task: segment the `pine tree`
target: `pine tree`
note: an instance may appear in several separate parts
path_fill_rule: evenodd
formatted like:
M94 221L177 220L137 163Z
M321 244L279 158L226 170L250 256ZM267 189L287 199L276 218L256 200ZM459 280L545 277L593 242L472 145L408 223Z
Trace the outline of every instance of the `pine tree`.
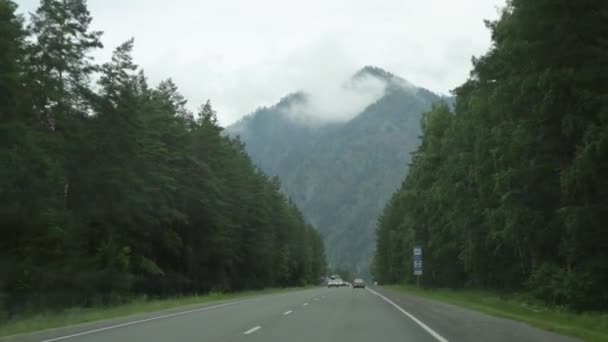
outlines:
M33 76L37 81L34 85L35 107L45 122L52 128L66 116L77 114L83 115L88 113L86 97L90 92L88 87L89 77L97 68L93 63L89 54L92 49L101 48L100 38L101 32L88 30L92 19L89 13L84 0L42 0L40 6L32 16L30 25L28 29L35 39L30 48L30 66Z
M324 251L318 235L280 192L277 180L271 181L255 167L245 152L243 143L224 136L209 100L201 107L198 120L188 111L185 99L171 80L163 81L156 87L150 87L144 74L134 63L132 56L133 38L118 46L109 62L97 67L88 56L90 50L101 46L98 33L88 31L91 18L82 0L43 0L32 19L28 35L12 1L0 0L0 168L0 219L2 226L0 245L0 315L73 306L122 303L139 294L166 296L278 286L290 286L315 282L324 270ZM89 78L95 71L99 77L97 88L89 85Z

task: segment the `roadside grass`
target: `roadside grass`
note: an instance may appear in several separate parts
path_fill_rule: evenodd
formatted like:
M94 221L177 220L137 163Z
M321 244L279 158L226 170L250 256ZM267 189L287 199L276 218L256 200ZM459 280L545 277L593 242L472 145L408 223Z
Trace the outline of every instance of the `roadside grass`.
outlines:
M400 286L386 286L390 289L463 307L500 317L527 323L533 326L560 334L581 338L585 341L593 342L608 341L608 313L577 313L559 308L548 307L532 300L523 295L503 295L495 292L471 290L433 289L422 289L409 285Z
M282 289L270 289L232 293L212 293L204 295L162 299L156 299L136 298L128 303L114 306L83 308L71 308L54 311L48 311L16 317L7 321L0 321L0 338L12 335L34 332L55 328L69 326L124 317L132 315L151 313L170 309L200 305L258 296L268 294L273 294L303 289L306 288L286 288Z

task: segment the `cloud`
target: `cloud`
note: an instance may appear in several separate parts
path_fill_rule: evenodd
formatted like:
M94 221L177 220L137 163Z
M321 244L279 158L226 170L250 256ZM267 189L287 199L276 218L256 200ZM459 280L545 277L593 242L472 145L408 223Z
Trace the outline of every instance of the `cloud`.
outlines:
M166 0L87 0L93 18L92 29L105 31L102 40L106 48L93 54L99 62L107 61L113 48L131 37L135 38L134 59L146 72L152 85L170 77L175 81L193 109L208 98L217 110L220 124L230 124L260 106L273 104L283 96L298 89L305 89L322 94L339 94L339 90L323 88L325 84L338 84L364 65L376 65L405 78L416 85L438 92L446 93L466 80L471 67L470 56L483 54L490 45L490 35L482 20L498 18L497 7L504 6L506 0L467 0L457 1L435 0L420 1L416 0L310 0L305 3L280 0L175 0L168 6ZM22 12L33 12L38 5L39 0L16 0ZM329 100L321 103L335 105Z
M289 111L292 117L306 118L310 123L317 122L345 121L362 111L368 105L380 97L384 91L384 83L377 79L370 77L358 80L357 83L349 86L348 82L357 70L359 66L350 58L340 40L330 37L326 37L316 42L302 47L284 59L279 66L285 72L279 82L291 86L290 90L302 91L308 95L306 101L297 104Z
M282 112L289 118L308 125L313 125L337 122L343 122L351 119L355 116L363 111L366 107L380 98L384 94L386 87L386 82L375 77L367 75L360 78L353 82L330 82L331 80L310 85L302 91L306 94L305 100L296 102ZM322 80L328 80L325 78L319 78Z

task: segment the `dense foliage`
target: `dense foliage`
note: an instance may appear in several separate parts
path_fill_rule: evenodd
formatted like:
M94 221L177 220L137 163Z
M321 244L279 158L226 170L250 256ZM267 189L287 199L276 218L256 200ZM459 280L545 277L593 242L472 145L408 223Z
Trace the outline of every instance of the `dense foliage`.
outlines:
M429 110L434 102L439 101L440 97L424 89L402 85L407 82L376 67L365 67L353 77L375 77L386 82L386 93L350 121L311 125L306 125L305 120L294 120L283 113L296 102L306 101L306 94L298 93L284 98L276 106L260 109L227 129L230 134L240 135L252 160L270 175L279 175L284 190L302 210L306 218L318 228L324 239L329 263L332 267L348 270L359 276L366 276L374 247L374 229L377 218L402 178L411 156L419 144L420 127L419 123L422 112Z
M471 286L507 290L526 290L549 302L577 309L604 309L608 308L608 160L608 11L608 2L601 0L569 1L537 0L511 0L499 20L488 24L492 31L493 47L481 58L475 60L470 79L456 90L456 105L453 112L447 106L438 106L424 116L422 144L414 156L407 177L384 211L378 222L374 274L382 282L412 281L412 245L423 246L425 273L421 281L428 286Z
M0 314L14 314L23 310L73 305L92 305L116 302L138 294L162 296L317 283L326 270L323 243L315 229L306 223L298 209L281 193L278 179L269 179L251 163L241 142L224 136L208 101L195 116L186 109L184 100L171 80L163 81L155 89L149 86L144 75L131 60L132 39L117 47L110 62L98 66L89 56L92 50L101 47L100 33L88 30L91 19L84 0L43 0L26 29L11 0L0 0L0 220L2 229L0 243Z

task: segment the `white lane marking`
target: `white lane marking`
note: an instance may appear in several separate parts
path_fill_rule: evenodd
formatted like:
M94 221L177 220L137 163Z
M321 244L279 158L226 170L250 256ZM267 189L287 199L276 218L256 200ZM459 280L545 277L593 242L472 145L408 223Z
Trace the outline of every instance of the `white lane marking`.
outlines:
M306 302L306 303L303 304L303 306L306 306L310 304Z
M366 287L367 290L374 294L378 296L396 308L402 313L412 320L416 323L431 335L437 340L441 342L448 342L448 340L443 337L414 316L400 307L392 301L386 297L379 293L371 289Z
M283 315L288 315L292 313L294 311L290 310L285 312L284 311Z
M260 327L262 326L257 326L255 327L254 327L244 332L244 335L247 335L252 333L262 328Z
M314 298L314 301L318 301L320 299L318 298Z
M198 312L205 311L228 306L239 304L253 300L254 299L248 299L239 301L227 303L196 309L184 311L176 313L158 316L140 320L129 322L111 326L96 329L70 335L68 335L41 341L42 342L49 342L67 339L71 338L95 333L122 327L132 325L138 324L155 320L177 316Z

